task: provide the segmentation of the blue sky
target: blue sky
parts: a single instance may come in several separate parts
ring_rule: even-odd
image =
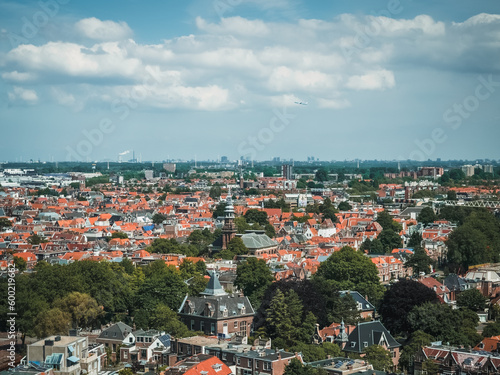
[[[276,156],[301,160],[312,154],[322,160],[367,159],[499,159],[500,115],[500,10],[499,1],[353,1],[269,0],[113,1],[44,0],[40,1],[0,1],[0,160],[118,160],[118,154],[133,150],[145,160],[181,159],[215,159],[223,154],[234,160],[242,156],[262,161]]]

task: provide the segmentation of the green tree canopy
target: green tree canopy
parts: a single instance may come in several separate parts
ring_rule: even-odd
[[[364,296],[368,296],[372,302],[374,302],[381,299],[384,289],[380,282],[377,269],[371,259],[349,247],[345,246],[339,251],[332,254],[326,261],[322,262],[312,280],[325,281],[324,286],[328,285],[335,290],[356,290]]]
[[[27,266],[27,262],[24,258],[18,257],[14,255],[14,265],[17,270],[21,273],[26,270]]]
[[[457,306],[462,308],[466,308],[476,312],[483,312],[486,307],[486,299],[481,293],[478,289],[470,289],[457,294]]]
[[[180,321],[178,316],[179,315],[166,305],[162,303],[160,303],[152,310],[149,321],[149,326],[155,329],[164,331],[170,334],[175,337],[180,338],[184,337],[191,336],[191,333],[188,328],[184,323]]]
[[[12,225],[11,221],[6,218],[2,217],[4,218],[0,218],[0,231],[3,231],[4,229],[12,227]]]
[[[263,296],[266,289],[267,289],[274,279],[271,271],[264,260],[251,257],[237,266],[237,276],[234,283],[239,289],[243,291],[244,295],[248,297],[250,301],[255,308],[260,305],[260,301]]]
[[[152,218],[152,222],[157,225],[161,224],[168,218],[164,215],[159,213],[155,213]]]
[[[54,307],[58,308],[62,311],[68,313],[70,317],[74,328],[78,327],[83,328],[91,327],[103,313],[102,309],[98,306],[97,301],[88,294],[77,292],[73,292],[54,302]]]
[[[422,223],[425,225],[427,225],[434,222],[437,218],[437,216],[434,211],[431,207],[424,207],[421,211],[418,216],[417,221]]]
[[[380,242],[385,253],[390,253],[393,249],[397,248],[401,248],[403,244],[402,239],[399,235],[399,234],[390,229],[386,230],[384,229],[378,236],[377,238]]]
[[[122,232],[116,232],[112,233],[112,234],[111,238],[126,239],[128,238],[128,235],[126,233]]]
[[[393,334],[407,334],[411,332],[412,328],[407,316],[415,306],[419,306],[427,302],[438,303],[438,298],[435,292],[431,289],[416,281],[410,280],[402,280],[392,285],[388,291],[384,294],[379,310],[384,326]]]
[[[419,275],[420,272],[424,272],[426,274],[430,273],[430,267],[433,263],[432,259],[428,256],[426,252],[422,247],[419,246],[414,248],[414,253],[409,257],[405,263],[405,267],[412,268],[414,275]]]
[[[343,211],[349,211],[353,208],[352,207],[347,201],[343,201],[338,204],[338,210]]]
[[[67,335],[70,327],[70,314],[67,313],[57,308],[52,309],[43,311],[39,313],[36,319],[36,324],[34,328],[34,334],[39,338],[45,338],[45,337],[58,334],[63,335]]]
[[[382,346],[378,345],[371,345],[364,349],[364,353],[367,355],[364,358],[372,365],[375,370],[384,371],[388,371],[394,367],[394,365],[392,361],[390,352]]]
[[[403,346],[400,357],[399,361],[399,365],[400,369],[408,371],[410,369],[410,365],[412,357],[423,347],[429,345],[435,341],[434,337],[422,331],[416,331],[412,333],[412,334],[407,344]]]
[[[477,334],[476,329],[479,319],[476,313],[466,309],[454,310],[449,306],[445,304],[436,304],[427,302],[421,305],[414,307],[408,315],[408,319],[412,331],[420,330],[434,337],[438,340],[451,343],[453,345],[462,345],[474,347],[477,343],[481,341],[481,336]]]

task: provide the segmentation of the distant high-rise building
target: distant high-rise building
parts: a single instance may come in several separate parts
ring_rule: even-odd
[[[229,161],[229,160],[227,156],[222,156],[220,160],[222,164],[223,163],[228,163]]]
[[[282,165],[282,175],[285,179],[289,180],[293,178],[293,166],[289,164],[286,164]]]
[[[461,169],[467,177],[473,176],[474,174],[474,166],[470,165],[463,165]]]
[[[483,166],[483,170],[485,173],[489,173],[493,174],[493,172],[494,174],[493,165],[485,165]]]
[[[152,170],[146,170],[145,172],[145,176],[146,180],[151,180],[153,179],[154,171]]]
[[[164,162],[163,167],[166,171],[171,173],[175,173],[176,169],[176,163],[165,163]]]

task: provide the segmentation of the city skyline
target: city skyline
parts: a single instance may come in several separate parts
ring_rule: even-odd
[[[472,4],[466,1],[422,2],[403,1],[339,2],[328,4],[318,1],[281,0],[270,3],[261,0],[164,2],[110,1],[103,4],[93,1],[82,3],[59,0],[37,2],[11,1],[0,3],[0,56],[0,117],[3,138],[0,160],[38,159],[45,160],[116,160],[121,152],[141,149],[141,160],[164,160],[168,155],[190,160],[194,154],[213,160],[224,154],[233,160],[245,157],[255,160],[269,160],[278,155],[285,159],[304,160],[312,153],[321,160],[369,159],[373,160],[498,159],[500,76],[500,15],[498,4],[493,1]]]

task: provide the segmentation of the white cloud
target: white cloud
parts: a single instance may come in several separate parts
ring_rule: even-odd
[[[35,90],[27,89],[21,88],[23,87],[14,86],[12,91],[8,93],[8,96],[10,101],[17,101],[21,100],[26,102],[32,104],[36,103],[38,100],[38,96]]]
[[[129,37],[133,34],[132,31],[126,22],[116,22],[108,20],[106,21],[102,21],[94,17],[83,19],[75,23],[75,29],[83,36],[91,39],[103,41],[110,40],[116,41],[125,39]]]
[[[256,37],[263,37],[269,34],[269,28],[262,20],[249,20],[238,16],[234,17],[222,18],[219,24],[208,23],[200,17],[196,17],[196,24],[199,29],[210,33],[219,34],[229,34],[242,35]]]
[[[1,77],[7,81],[9,81],[24,82],[35,79],[36,75],[32,73],[13,71],[12,72],[8,72],[2,73]]]
[[[355,90],[382,90],[394,87],[395,83],[394,75],[391,71],[385,70],[380,70],[361,75],[355,76],[351,76],[346,83],[346,87]]]
[[[317,71],[310,70],[310,71],[293,70],[285,66],[279,66],[273,70],[269,78],[269,88],[274,91],[293,91],[297,90],[309,92],[320,92],[332,89],[336,86],[336,80],[333,76]]]
[[[132,32],[126,24],[89,18],[77,22],[75,26],[85,37],[98,41],[82,42],[52,41],[42,45],[20,45],[10,50],[2,59],[1,78],[6,81],[13,82],[20,87],[28,82],[55,87],[64,82],[64,91],[53,91],[51,98],[63,106],[94,101],[112,101],[117,98],[125,98],[134,87],[148,87],[148,93],[140,106],[171,108],[188,108],[196,110],[224,110],[259,103],[266,105],[281,105],[302,97],[322,108],[340,109],[357,103],[346,100],[349,90],[388,90],[396,85],[395,76],[402,67],[408,70],[411,66],[453,69],[460,71],[499,71],[499,41],[498,26],[500,15],[480,14],[458,24],[437,21],[426,15],[405,19],[344,14],[332,20],[300,19],[295,22],[267,22],[236,17],[222,18],[216,23],[210,23],[199,17],[195,21],[200,32],[190,35],[183,35],[155,44],[141,44],[129,38]],[[87,85],[85,90],[78,85]]]

